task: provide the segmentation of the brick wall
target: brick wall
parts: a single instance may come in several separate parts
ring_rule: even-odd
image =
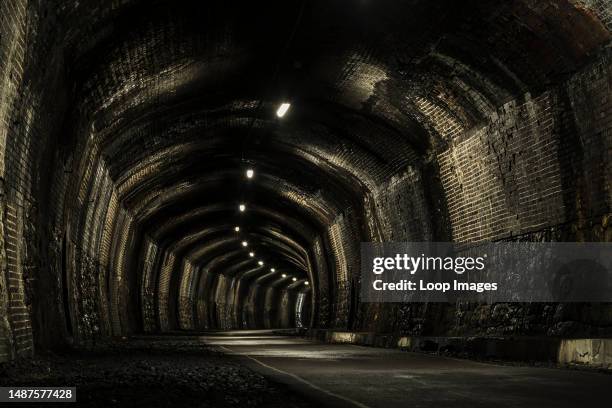
[[[161,252],[158,245],[151,238],[146,238],[143,243],[143,255],[142,270],[140,274],[141,278],[141,291],[140,293],[143,317],[143,330],[146,332],[153,332],[157,327],[156,321],[155,298],[156,274]]]
[[[497,118],[485,126],[460,136],[438,156],[454,241],[506,240],[521,241],[612,241],[612,231],[609,226],[611,199],[610,195],[612,144],[612,113],[610,99],[612,88],[612,64],[609,50],[605,50],[598,58],[558,86],[535,97],[527,95],[498,109]],[[434,305],[438,311],[431,314],[431,308],[420,305],[405,305],[404,332],[461,335],[548,335],[571,336],[611,336],[612,308],[609,304],[504,304],[482,305],[460,303],[456,305]],[[426,324],[436,320],[435,328]]]
[[[169,317],[169,290],[171,274],[177,261],[173,253],[166,252],[164,255],[159,274],[159,278],[157,300],[158,298],[157,304],[159,327],[161,331],[166,331],[170,328]]]
[[[610,31],[612,31],[612,4],[607,0],[570,0],[578,7],[584,8],[595,14],[605,27]]]
[[[316,326],[322,328],[328,328],[330,323],[331,305],[330,305],[332,293],[330,293],[331,288],[329,269],[324,244],[321,237],[317,237],[313,243],[312,250],[312,274],[316,280],[313,286],[317,292],[317,305]]]
[[[421,108],[432,121],[431,129],[446,139],[426,170],[439,169],[439,178],[434,174],[423,180],[421,170],[412,169],[394,176],[366,196],[363,210],[368,224],[365,233],[369,241],[405,241],[425,239],[446,239],[428,220],[447,222],[448,238],[458,242],[508,240],[557,241],[612,241],[612,233],[609,226],[611,197],[610,192],[612,146],[612,76],[611,51],[604,50],[592,62],[563,82],[536,95],[527,94],[506,103],[487,115],[490,119],[484,124],[467,129],[460,126],[434,105],[423,102]],[[463,335],[501,335],[514,334],[545,335],[609,335],[611,306],[607,305],[519,304],[480,305],[470,304],[445,305],[441,304],[422,305],[360,304],[356,311],[356,329],[410,334]],[[337,231],[329,246],[336,259],[352,262],[339,244],[352,234],[341,230],[339,223],[329,231]],[[335,300],[335,318],[347,312],[341,297]],[[440,192],[426,184],[440,182]]]
[[[560,223],[567,219],[563,193],[562,170],[567,168],[567,152],[562,149],[560,138],[563,130],[560,126],[562,113],[557,110],[558,100],[551,91],[533,98],[528,94],[521,100],[509,102],[498,110],[498,118],[491,123],[454,140],[451,147],[438,155],[442,184],[444,188],[452,230],[453,240],[459,242],[490,241]]]
[[[365,209],[368,222],[377,224],[369,229],[377,232],[371,237],[376,239],[376,235],[383,241],[389,242],[398,241],[411,241],[432,240],[431,214],[426,197],[426,192],[424,187],[420,168],[411,165],[403,173],[393,176],[388,182],[384,183],[366,197]]]
[[[610,51],[575,75],[561,86],[534,97],[528,94],[519,100],[511,101],[499,109],[495,120],[483,127],[471,131],[455,139],[450,147],[438,155],[442,184],[444,188],[454,241],[462,242],[503,239],[582,219],[600,218],[610,212],[610,155],[612,119]]]
[[[42,321],[52,324],[58,323],[58,285],[47,261],[49,247],[41,244],[49,233],[42,222],[48,215],[49,208],[40,193],[43,188],[39,180],[47,178],[49,161],[47,149],[59,127],[65,106],[65,93],[62,88],[61,60],[50,20],[42,11],[44,4],[18,0],[7,0],[0,3],[0,180],[2,187],[0,206],[3,228],[0,244],[3,256],[0,279],[6,280],[0,286],[0,360],[16,356],[31,355],[34,344],[52,343],[57,340],[56,331]],[[44,298],[32,295],[38,289],[47,294]]]
[[[197,270],[193,263],[185,259],[182,263],[179,288],[179,324],[181,329],[186,330],[194,329],[194,293],[193,289],[194,277]]]
[[[6,1],[0,7],[0,29],[3,37],[0,43],[0,94],[0,173],[4,184],[2,194],[2,211],[3,235],[0,242],[3,248],[2,282],[0,290],[0,314],[3,318],[0,322],[0,360],[31,352],[33,340],[31,331],[30,312],[26,305],[21,257],[23,229],[22,221],[23,215],[23,186],[19,183],[23,166],[19,165],[24,159],[22,152],[27,152],[27,146],[17,143],[19,132],[19,119],[15,111],[19,108],[20,91],[27,52],[25,43],[27,14],[26,1]],[[10,181],[7,181],[7,173],[10,173]],[[13,159],[16,165],[12,167]]]
[[[330,327],[335,328],[348,328],[352,323],[351,319],[355,315],[353,309],[356,305],[356,290],[359,281],[360,269],[360,263],[359,246],[361,233],[359,225],[361,221],[353,209],[347,209],[344,213],[339,215],[329,228],[325,237],[326,243],[329,249],[328,255],[333,266],[333,276],[331,281],[333,286],[333,294],[331,308],[331,316]]]
[[[612,50],[608,49],[600,58],[573,76],[564,86],[571,106],[572,116],[579,147],[584,154],[579,163],[579,170],[582,174],[582,192],[577,209],[582,217],[586,219],[603,215],[609,212],[612,207],[612,188],[611,184],[612,166],[612,108]],[[609,2],[607,7],[612,7]]]

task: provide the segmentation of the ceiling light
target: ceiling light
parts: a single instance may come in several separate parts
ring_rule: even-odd
[[[293,282],[297,281],[297,279],[298,278],[294,277],[292,279]]]
[[[276,113],[276,115],[280,118],[284,116],[286,114],[290,107],[290,103],[282,103],[278,109]]]
[[[239,232],[240,231],[240,227],[238,226],[237,225],[234,229],[235,232]]]
[[[256,256],[255,255],[255,253],[253,252],[249,252],[249,256],[252,257]]]
[[[287,275],[283,273],[281,276],[283,277],[281,278],[286,278],[287,276]]]
[[[248,246],[248,242],[246,241],[242,241],[242,245],[243,247],[247,247]]]
[[[239,207],[240,212],[244,212],[246,208],[246,205],[244,204],[240,204]]]
[[[254,174],[254,170],[252,169],[247,169],[246,173],[246,177],[250,179],[253,178]]]
[[[261,266],[265,265],[264,264],[264,262],[260,260],[259,262],[258,260],[258,264]]]
[[[271,273],[272,272],[275,272],[275,268],[270,268]]]

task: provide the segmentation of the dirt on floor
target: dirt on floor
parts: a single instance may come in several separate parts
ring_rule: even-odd
[[[40,355],[33,359],[22,359],[0,364],[0,386],[73,386],[77,388],[77,403],[40,403],[36,405],[18,403],[18,407],[35,406],[50,407],[54,406],[69,407],[255,407],[307,407],[312,406],[281,385],[272,383],[260,375],[241,365],[235,360],[199,343],[197,339],[189,336],[147,340],[119,340],[96,345],[87,349],[71,349],[61,353]]]

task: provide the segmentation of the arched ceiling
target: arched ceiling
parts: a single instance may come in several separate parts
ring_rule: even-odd
[[[243,238],[277,264],[298,269],[306,278],[308,248],[315,236],[325,230],[338,215],[397,172],[426,160],[428,152],[452,141],[434,116],[442,111],[449,125],[468,129],[485,120],[495,108],[518,94],[541,89],[584,61],[605,35],[588,12],[575,8],[566,1],[427,1],[284,1],[280,2],[124,1],[102,2],[92,0],[62,4],[59,14],[65,19],[66,56],[75,85],[75,140],[89,137],[98,149],[116,186],[120,201],[131,212],[145,233],[185,256],[200,267],[267,282],[266,268],[258,268],[239,246]],[[291,111],[282,119],[274,115],[279,103],[291,101]],[[253,167],[257,174],[247,181],[244,170]],[[245,202],[248,210],[241,214],[236,207]],[[241,234],[233,232],[234,225],[241,225]]]

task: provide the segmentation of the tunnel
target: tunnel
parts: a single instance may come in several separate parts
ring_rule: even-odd
[[[365,302],[359,295],[364,284],[361,243],[409,242],[494,243],[611,243],[612,151],[612,2],[608,0],[326,0],[248,2],[167,0],[0,0],[0,386],[77,386],[77,402],[89,406],[130,405],[168,379],[168,389],[148,406],[165,406],[166,398],[193,398],[193,406],[247,406],[409,406],[446,406],[435,386],[395,384],[403,397],[361,397],[355,384],[333,390],[324,373],[306,373],[349,353],[356,363],[384,359],[372,372],[393,371],[401,361],[457,352],[466,360],[431,360],[437,373],[476,372],[479,349],[514,360],[559,362],[564,349],[584,371],[499,367],[502,377],[557,381],[559,390],[508,394],[479,377],[482,388],[493,387],[488,398],[458,388],[455,397],[474,407],[514,398],[518,407],[571,406],[601,398],[612,377],[590,372],[593,361],[606,373],[612,366],[612,300],[608,302]],[[154,375],[137,364],[129,382],[112,371],[141,358],[164,358]],[[183,376],[201,384],[229,369],[238,380],[219,380],[204,397],[177,380]],[[277,366],[260,355],[313,360],[306,370]],[[98,371],[107,373],[116,392],[81,377]],[[338,377],[363,371],[348,366],[336,368]],[[388,355],[398,344],[409,344],[410,352]],[[81,374],[61,374],[70,361]],[[254,344],[261,355],[240,349]],[[404,372],[393,381],[413,381]],[[281,371],[298,386],[284,384]]]

